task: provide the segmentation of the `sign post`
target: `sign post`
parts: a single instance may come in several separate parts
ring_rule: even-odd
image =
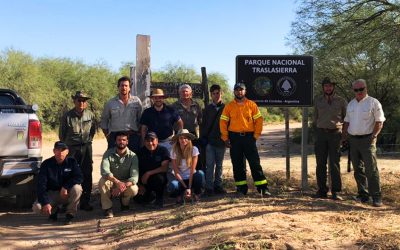
[[[287,56],[273,55],[238,55],[236,58],[236,82],[240,82],[246,84],[246,96],[250,99],[254,101],[260,106],[300,107],[303,107],[302,145],[302,189],[308,189],[307,176],[307,147],[308,135],[307,131],[308,127],[307,108],[313,105],[313,56],[299,56],[291,55]],[[289,151],[287,147],[286,168],[286,178],[290,179],[290,162]],[[288,115],[285,115],[285,129],[289,131]],[[287,145],[289,144],[289,137],[286,135]]]

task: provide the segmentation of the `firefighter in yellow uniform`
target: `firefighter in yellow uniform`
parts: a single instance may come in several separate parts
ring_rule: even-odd
[[[261,166],[256,141],[261,135],[263,124],[263,118],[256,104],[245,97],[246,91],[246,87],[244,83],[235,83],[234,90],[235,99],[225,106],[220,119],[221,138],[230,150],[231,161],[232,161],[235,184],[237,188],[237,192],[246,195],[248,190],[248,187],[246,179],[246,170],[245,159],[247,159],[249,163],[254,183],[259,193],[270,195],[268,188],[266,179]]]

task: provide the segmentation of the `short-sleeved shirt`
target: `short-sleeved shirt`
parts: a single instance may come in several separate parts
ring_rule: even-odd
[[[75,109],[71,109],[63,115],[60,123],[59,136],[60,140],[65,142],[69,146],[73,146],[80,145],[92,142],[95,132],[96,128],[94,114],[90,111],[86,109],[83,112],[81,116],[77,113]]]
[[[167,160],[169,161],[170,160],[170,156],[169,151],[165,147],[158,145],[156,149],[153,151],[148,150],[146,147],[142,147],[139,151],[138,153],[139,165],[139,175],[140,177],[147,172],[158,168],[161,167],[163,161]]]
[[[314,110],[314,122],[317,128],[332,129],[341,129],[342,127],[344,118],[346,114],[347,101],[343,98],[334,94],[331,98],[331,103],[329,104],[325,96],[320,96],[315,99]]]
[[[190,178],[190,167],[192,166],[187,166],[186,161],[186,159],[182,159],[181,162],[182,163],[177,163],[178,165],[177,167],[182,178],[183,179],[185,180]],[[195,146],[193,146],[192,155],[192,157],[197,156],[200,154],[198,148]],[[171,159],[175,159],[176,161],[176,155],[174,151],[172,149],[171,155]]]
[[[161,111],[157,111],[153,106],[149,108],[145,109],[140,120],[140,123],[147,126],[148,130],[156,133],[159,140],[164,140],[168,138],[173,135],[173,125],[180,119],[181,119],[179,115],[174,108],[164,104],[164,105]]]
[[[344,121],[349,123],[348,132],[351,135],[364,135],[372,133],[376,122],[384,122],[385,120],[384,114],[382,106],[378,100],[370,96],[366,96],[363,100],[358,101],[354,98],[347,106],[347,112]]]
[[[142,104],[139,98],[131,95],[126,106],[119,98],[119,95],[110,100],[105,104],[103,112],[101,118],[101,128],[110,131],[108,132],[127,131],[139,131],[139,123],[142,112]]]
[[[139,173],[138,164],[138,158],[136,154],[128,149],[127,150],[125,155],[121,157],[118,154],[115,147],[106,151],[103,156],[100,168],[102,177],[113,176],[119,180],[127,180],[135,184],[138,182]]]
[[[199,104],[193,100],[192,99],[192,103],[189,108],[190,109],[186,109],[184,105],[182,104],[180,100],[179,100],[173,104],[173,106],[177,111],[183,122],[183,128],[188,130],[189,132],[195,134],[198,138],[199,136],[199,125],[201,124],[202,120],[202,113],[201,108]]]

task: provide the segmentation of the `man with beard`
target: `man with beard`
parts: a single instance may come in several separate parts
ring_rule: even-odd
[[[140,193],[142,193],[144,197],[152,196],[154,191],[156,199],[154,205],[158,208],[162,208],[164,204],[164,198],[163,200],[164,191],[167,181],[166,174],[169,162],[170,162],[170,154],[166,148],[158,144],[158,139],[156,133],[148,131],[144,138],[144,147],[141,148],[138,154],[139,162],[139,172],[140,176],[139,187]]]
[[[226,147],[230,148],[230,153],[233,169],[235,183],[238,195],[247,195],[248,187],[246,177],[246,170],[245,159],[247,159],[249,163],[253,180],[258,192],[262,194],[270,195],[268,188],[266,179],[261,166],[256,141],[260,137],[263,126],[263,118],[256,104],[245,97],[246,91],[246,87],[244,83],[236,83],[234,87],[234,93],[235,97],[233,101],[226,105],[222,113],[220,120],[220,126],[221,138],[224,142]]]
[[[322,84],[323,95],[316,98],[314,106],[314,124],[316,129],[315,134],[316,141],[315,142],[316,168],[316,174],[318,190],[315,196],[317,198],[328,198],[327,193],[329,189],[327,185],[327,160],[329,157],[329,172],[331,180],[331,189],[332,199],[337,200],[342,200],[342,197],[337,193],[341,192],[342,186],[340,171],[340,146],[341,142],[343,121],[346,114],[347,103],[345,99],[339,96],[335,92],[335,84],[327,77],[323,79]]]
[[[83,191],[80,202],[80,209],[87,211],[93,210],[93,207],[89,204],[92,187],[92,172],[93,168],[92,151],[92,143],[94,135],[96,131],[96,123],[94,115],[91,111],[87,109],[89,97],[87,94],[82,91],[76,91],[75,95],[71,95],[75,107],[64,114],[60,123],[59,136],[60,140],[66,143],[69,149],[69,153],[68,156],[75,158],[81,168],[83,175],[83,181],[82,185]]]
[[[135,153],[131,151],[127,148],[128,142],[128,135],[124,132],[116,132],[116,147],[109,149],[104,153],[101,165],[101,174],[102,176],[98,184],[101,196],[101,204],[106,218],[110,218],[113,217],[112,202],[111,197],[120,197],[121,211],[125,211],[129,210],[129,205],[130,199],[138,194],[138,186],[137,186],[139,174],[138,163],[138,159]]]
[[[128,148],[136,153],[139,149],[140,145],[140,138],[139,123],[142,111],[142,104],[140,100],[137,96],[130,96],[130,79],[124,76],[119,79],[117,85],[119,90],[119,94],[107,102],[104,107],[101,118],[101,123],[100,125],[107,140],[109,149],[115,146],[115,136],[117,131],[125,131],[129,136],[129,143]]]
[[[144,138],[148,130],[155,133],[158,137],[159,144],[165,147],[171,152],[171,146],[170,142],[172,137],[174,133],[174,127],[175,123],[179,129],[183,129],[183,122],[179,115],[175,109],[165,104],[164,101],[166,97],[162,89],[153,89],[150,96],[153,106],[144,110],[140,122],[142,125],[141,130],[142,140],[144,143]]]

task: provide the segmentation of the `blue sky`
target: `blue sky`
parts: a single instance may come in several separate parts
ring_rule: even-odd
[[[102,62],[107,64],[112,70],[117,70],[123,62],[134,62],[136,53],[136,34],[151,35],[151,67],[153,71],[163,69],[168,63],[192,66],[200,73],[200,67],[205,66],[208,72],[219,72],[227,77],[231,86],[235,83],[235,55],[280,55],[291,54],[291,48],[287,47],[285,38],[290,33],[290,25],[295,17],[295,0],[157,0],[113,0],[25,0],[0,0],[0,19],[1,27],[0,50],[11,48],[23,51],[37,57],[65,57],[91,64]]]

